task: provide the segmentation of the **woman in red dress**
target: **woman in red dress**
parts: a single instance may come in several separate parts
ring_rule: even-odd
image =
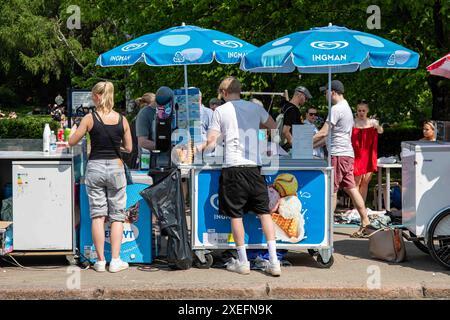
[[[366,201],[369,184],[373,173],[377,171],[377,156],[378,134],[383,133],[383,128],[375,118],[368,118],[369,107],[367,100],[359,100],[357,107],[357,115],[354,121],[354,125],[352,133],[352,143],[355,155],[354,166],[355,183],[365,202]]]

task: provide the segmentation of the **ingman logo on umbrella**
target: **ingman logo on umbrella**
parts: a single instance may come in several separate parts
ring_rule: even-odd
[[[239,48],[243,47],[243,44],[237,41],[229,40],[224,40],[226,41],[220,40],[213,40],[213,44],[214,43],[220,46],[230,48]]]
[[[327,41],[315,41],[310,44],[311,46],[312,47],[317,49],[326,50],[342,49],[348,46],[349,44],[348,42],[342,41],[335,41],[331,42]]]
[[[130,55],[126,56],[121,56],[117,55],[119,56],[111,56],[110,59],[111,62],[127,62],[131,57]]]
[[[315,54],[313,55],[312,56],[312,60],[313,62],[322,61],[346,61],[347,59],[347,55],[345,54],[341,55],[329,54]]]
[[[147,41],[142,43],[134,43],[124,46],[121,50],[125,52],[130,51],[132,51],[140,49],[148,45]]]

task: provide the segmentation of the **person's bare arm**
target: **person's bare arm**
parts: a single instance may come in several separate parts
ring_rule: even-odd
[[[384,131],[383,127],[380,125],[378,120],[374,118],[372,120],[371,118],[372,125],[377,131],[378,134],[382,134]]]
[[[384,131],[384,129],[380,124],[377,128],[377,130],[378,134],[382,134]]]
[[[329,130],[329,126],[328,122],[325,122],[322,128],[315,134],[313,138],[313,141],[314,147],[318,141],[320,141],[324,139],[326,140],[326,138],[328,135]]]
[[[313,148],[321,147],[325,145],[326,145],[326,143],[327,137],[323,137],[322,139],[318,140],[317,141],[313,143]]]
[[[273,130],[277,128],[276,123],[271,116],[269,116],[266,122],[262,123],[261,126],[266,129],[271,130]]]
[[[143,136],[139,136],[138,139],[138,143],[139,147],[143,148],[149,151],[154,150],[156,146],[156,143],[153,141],[148,139],[147,137]]]
[[[220,132],[212,129],[211,128],[208,132],[207,137],[207,141],[195,147],[195,152],[201,152],[204,150],[211,150],[215,148],[217,144],[217,141],[221,134]]]
[[[288,143],[292,145],[292,139],[293,139],[290,131],[291,127],[291,126],[284,125],[282,131],[283,129],[283,135],[287,140]]]
[[[127,120],[124,116],[123,120],[124,132],[124,137],[122,142],[122,146],[125,151],[126,152],[131,153],[132,151],[133,146],[132,143],[131,131]]]
[[[75,124],[72,126],[71,131],[69,137],[69,146],[73,146],[77,144],[84,136],[89,129],[89,124],[92,123],[92,115],[86,115],[81,121],[79,127]]]

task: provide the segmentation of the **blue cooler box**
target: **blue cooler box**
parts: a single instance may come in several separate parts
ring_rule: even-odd
[[[139,202],[139,214],[137,222],[132,224],[125,222],[124,227],[122,243],[120,254],[121,259],[129,263],[152,263],[152,225],[151,212],[145,201],[138,193],[149,186],[148,184],[135,183],[131,185],[127,185],[127,209]],[[86,191],[86,187],[83,182],[80,186],[80,212],[81,216],[80,227],[80,243],[81,261],[88,259],[92,262],[96,262],[97,256],[92,238],[90,213],[88,199]],[[107,261],[111,261],[110,228],[110,223],[105,223],[105,257]]]

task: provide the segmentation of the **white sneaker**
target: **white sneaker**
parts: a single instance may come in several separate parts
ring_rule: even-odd
[[[272,275],[273,276],[277,277],[281,275],[281,266],[279,261],[277,261],[274,263],[267,261],[264,267],[263,271]]]
[[[249,261],[242,263],[238,260],[233,258],[231,258],[231,261],[227,263],[226,267],[228,271],[234,272],[245,275],[248,274],[250,274],[250,265]]]
[[[115,261],[112,260],[110,263],[109,268],[109,272],[115,273],[123,270],[128,269],[129,265],[128,263],[123,261],[120,259]]]
[[[102,261],[96,261],[94,265],[94,270],[98,272],[105,272],[106,270],[106,261],[104,260]]]

